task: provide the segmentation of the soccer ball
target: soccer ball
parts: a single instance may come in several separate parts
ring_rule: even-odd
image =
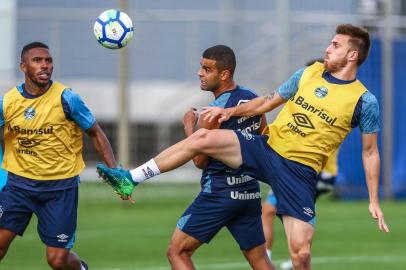
[[[100,14],[96,21],[94,25],[94,34],[98,42],[103,46],[110,49],[117,49],[121,48],[125,46],[131,41],[133,34],[133,27],[132,22],[129,16],[123,12],[118,10],[110,9],[112,10],[107,10]]]

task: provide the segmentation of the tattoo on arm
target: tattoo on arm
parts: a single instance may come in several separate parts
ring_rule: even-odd
[[[274,98],[274,97],[276,93],[276,91],[274,91],[269,94],[270,95],[265,96],[265,100],[268,100],[266,101],[271,100]]]

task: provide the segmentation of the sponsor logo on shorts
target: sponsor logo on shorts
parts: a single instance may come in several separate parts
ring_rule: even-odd
[[[240,184],[248,182],[253,180],[255,179],[247,175],[242,175],[240,176],[235,176],[227,177],[227,184],[231,186]]]
[[[58,241],[59,242],[67,242],[67,240],[69,237],[70,236],[63,234],[59,234],[61,235],[57,235]]]
[[[261,193],[259,192],[250,192],[250,193],[246,191],[242,192],[236,191],[231,191],[230,193],[230,197],[235,200],[247,200],[260,199],[261,197]]]
[[[308,216],[311,217],[313,217],[314,213],[312,209],[308,207],[303,207],[303,211],[304,209],[303,213]]]

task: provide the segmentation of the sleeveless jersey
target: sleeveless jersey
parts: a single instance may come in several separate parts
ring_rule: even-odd
[[[33,98],[26,98],[20,93],[16,87],[6,93],[3,99],[4,131],[5,150],[3,160],[3,167],[8,171],[14,174],[28,178],[38,180],[55,180],[64,179],[76,176],[82,171],[85,166],[82,156],[82,132],[75,122],[66,119],[61,100],[61,96],[66,87],[58,82],[54,81],[49,89],[43,95]]]
[[[268,144],[279,154],[285,158],[312,167],[316,172],[320,172],[324,166],[328,158],[339,146],[351,130],[351,123],[355,108],[359,99],[367,90],[360,81],[356,80],[348,84],[337,84],[331,83],[323,78],[324,66],[320,63],[316,63],[305,69],[299,83],[297,93],[290,99],[287,102],[273,123],[268,126],[267,131],[270,134]]]
[[[236,198],[240,195],[240,198],[244,197],[244,192],[250,192],[249,194],[245,193],[246,197],[252,196],[251,198],[257,196],[260,198],[258,181],[244,172],[243,170],[236,170],[229,167],[223,163],[209,157],[209,162],[207,167],[203,171],[201,179],[202,192],[205,193],[223,197],[224,196],[228,197],[229,196]],[[208,106],[217,106],[225,108],[233,107],[246,102],[258,96],[251,90],[240,86],[239,86],[234,90],[223,93],[213,102]],[[255,116],[253,117],[232,117],[221,124],[220,129],[224,129],[237,130],[246,133],[259,134],[259,131],[261,123],[261,116]],[[239,194],[239,192],[243,192],[243,194]]]

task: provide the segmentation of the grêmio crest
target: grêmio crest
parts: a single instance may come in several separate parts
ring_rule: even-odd
[[[315,90],[315,92],[314,92],[316,97],[321,98],[322,98],[326,97],[328,93],[328,89],[326,87],[322,86],[321,87],[317,87]]]

